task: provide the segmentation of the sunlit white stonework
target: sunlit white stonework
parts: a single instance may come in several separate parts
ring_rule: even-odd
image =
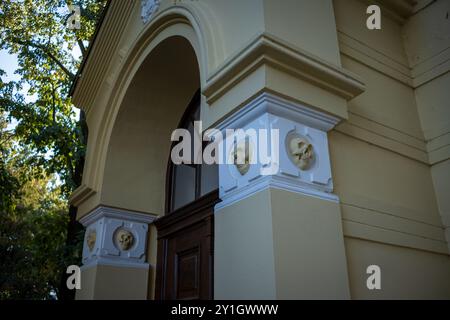
[[[219,165],[219,191],[222,202],[217,206],[220,208],[231,204],[266,188],[277,188],[309,195],[332,201],[338,201],[337,196],[332,193],[333,187],[328,147],[327,133],[338,123],[339,119],[302,105],[290,102],[270,94],[262,94],[219,125],[220,130],[240,128],[244,130],[252,129],[256,130],[265,129],[269,132],[275,129],[279,132],[279,140],[275,143],[266,138],[266,142],[269,156],[274,150],[270,146],[279,145],[279,155],[270,159],[278,159],[280,163],[269,163],[264,165],[260,161],[250,165],[245,175],[235,173],[239,171],[234,165],[226,164]],[[272,166],[278,168],[277,173],[272,175],[261,175],[261,166]],[[260,135],[250,138],[252,145],[260,146],[260,141],[252,141],[255,137],[260,140]],[[293,148],[292,139],[297,143],[297,148]]]

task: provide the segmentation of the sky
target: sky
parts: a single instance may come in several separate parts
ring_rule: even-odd
[[[17,59],[17,55],[13,55],[9,54],[7,50],[0,50],[0,69],[3,69],[7,74],[6,80],[10,81],[11,80],[17,80],[20,78],[18,75],[14,75],[14,71],[18,68]]]
[[[14,74],[15,71],[18,67],[17,59],[17,55],[15,55],[9,54],[7,50],[0,50],[0,69],[4,70],[7,74],[2,78],[6,81],[15,81],[20,79],[19,75]],[[13,119],[11,123],[7,125],[7,130],[10,130],[14,128],[17,122]]]

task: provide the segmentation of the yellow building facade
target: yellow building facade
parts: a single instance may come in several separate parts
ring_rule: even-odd
[[[86,227],[81,284],[76,299],[177,299],[181,298],[254,299],[449,299],[450,291],[450,1],[446,0],[227,0],[163,0],[123,1],[111,0],[73,91],[73,103],[86,112],[89,136],[82,186],[70,198],[78,208],[78,220]],[[275,175],[261,176],[254,164],[243,174],[231,165],[212,166],[218,181],[205,180],[194,201],[172,208],[166,199],[178,197],[170,178],[171,133],[179,126],[198,89],[198,117],[204,128],[231,128],[280,129],[280,169]],[[292,134],[309,142],[313,161],[307,169],[295,167],[289,145]],[[368,266],[378,265],[382,288],[368,289]],[[379,6],[381,29],[368,29],[369,5]],[[216,188],[216,200],[205,199]],[[193,215],[200,215],[194,224],[189,222]]]

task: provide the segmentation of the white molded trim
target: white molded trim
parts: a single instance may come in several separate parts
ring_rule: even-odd
[[[79,221],[86,227],[85,238],[83,244],[83,257],[82,261],[85,266],[96,265],[108,265],[120,267],[148,268],[146,261],[148,225],[157,217],[154,215],[108,207],[100,206]],[[122,229],[126,230],[132,239],[132,246],[125,248],[120,246],[118,238],[118,232]],[[89,248],[89,240],[94,240]],[[90,236],[94,233],[94,237]]]
[[[325,113],[304,105],[287,100],[269,93],[263,93],[248,104],[231,115],[217,126],[220,130],[243,127],[247,123],[266,113],[272,114],[278,116],[294,121],[298,122],[313,128],[328,132],[338,124],[342,119]]]
[[[337,203],[340,201],[337,195],[316,189],[312,188],[309,186],[303,186],[299,184],[295,184],[287,180],[281,179],[277,176],[267,176],[258,180],[253,183],[239,189],[236,189],[225,195],[221,201],[215,207],[215,211],[222,209],[233,204],[249,197],[259,192],[269,188],[282,190],[314,197],[320,199]]]
[[[105,265],[103,266],[108,266],[124,268],[124,267],[128,268],[145,269],[149,269],[151,264],[147,263],[137,263],[139,262],[125,260],[111,259],[101,257],[94,260],[91,260],[84,264],[80,267],[81,270],[85,270],[93,267],[100,266]]]
[[[155,215],[126,210],[103,206],[99,206],[90,213],[79,220],[82,225],[86,227],[94,223],[100,219],[104,217],[113,218],[121,220],[134,221],[134,222],[145,223],[149,224],[154,221],[158,217]]]

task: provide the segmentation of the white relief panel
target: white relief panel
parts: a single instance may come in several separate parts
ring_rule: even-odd
[[[154,216],[105,207],[99,207],[79,221],[86,227],[85,237],[83,247],[83,264],[88,265],[97,263],[123,266],[128,265],[138,267],[146,267],[146,256],[148,225],[154,220]],[[95,233],[95,245],[93,240]]]
[[[297,180],[311,185],[325,191],[332,191],[331,172],[328,150],[328,144],[327,133],[320,130],[309,127],[302,124],[274,116],[271,116],[278,125],[274,126],[280,130],[280,175],[291,177]],[[291,159],[290,151],[287,145],[288,139],[291,134],[295,134],[306,139],[313,147],[313,161],[310,167],[306,170],[302,170],[297,167]]]
[[[279,188],[310,195],[337,202],[337,196],[332,194],[333,188],[328,145],[327,132],[340,120],[302,105],[297,105],[267,94],[264,94],[238,111],[220,125],[220,129],[225,133],[225,129],[254,129],[256,136],[249,136],[250,145],[254,146],[248,150],[253,159],[257,158],[256,163],[251,163],[247,172],[241,175],[235,164],[225,164],[219,165],[219,191],[222,201],[217,207],[222,208],[267,187]],[[268,151],[263,154],[270,156],[274,155],[272,149],[276,144],[271,143],[270,131],[274,129],[278,130],[278,163],[276,157],[272,157],[270,163],[262,163],[259,152],[261,146],[266,146]],[[279,168],[275,174],[269,175],[262,174],[261,168],[275,166]],[[235,150],[232,144],[226,143],[225,153],[226,157]],[[258,135],[260,129],[266,129],[265,139],[260,139],[265,136]]]

